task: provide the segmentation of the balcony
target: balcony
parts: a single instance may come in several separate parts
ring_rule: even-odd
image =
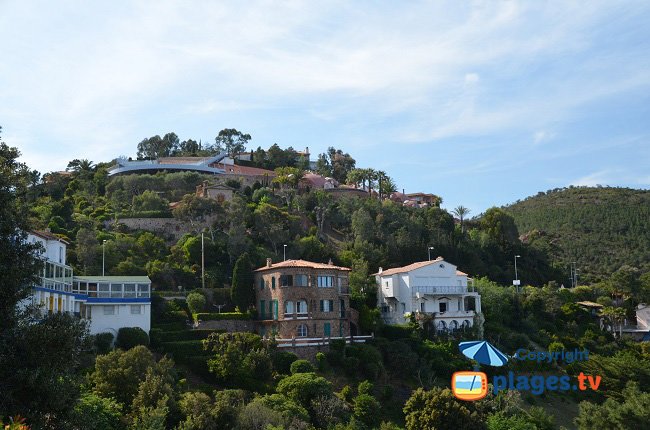
[[[456,294],[467,294],[468,290],[466,286],[414,286],[413,288],[415,292],[425,295]]]

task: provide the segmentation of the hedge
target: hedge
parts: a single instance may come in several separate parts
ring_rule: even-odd
[[[136,346],[140,345],[149,346],[149,336],[144,330],[139,327],[124,327],[119,329],[116,342],[116,346],[121,349],[128,350]]]
[[[193,314],[194,320],[197,321],[226,320],[249,320],[253,319],[250,313],[228,312],[226,313],[197,313]]]
[[[390,340],[406,339],[410,337],[413,331],[413,328],[407,325],[384,325],[380,330],[381,336],[382,336]]]
[[[161,342],[171,342],[182,341],[201,340],[206,339],[210,334],[215,333],[224,333],[226,330],[199,329],[192,329],[194,330],[173,331],[169,331],[161,333],[160,336]]]
[[[168,331],[179,331],[186,330],[187,328],[187,324],[183,321],[177,321],[175,322],[153,323],[151,328],[161,329],[159,330]]]
[[[206,352],[203,348],[203,344],[202,340],[192,340],[188,341],[161,342],[161,348],[164,352],[169,353],[173,355],[175,360],[178,361],[190,356],[196,356],[206,354]]]

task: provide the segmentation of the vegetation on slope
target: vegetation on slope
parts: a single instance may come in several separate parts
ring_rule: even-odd
[[[524,233],[524,241],[549,254],[555,266],[563,270],[569,278],[569,264],[576,261],[580,276],[586,282],[600,279],[626,264],[648,272],[650,261],[650,230],[647,225],[650,218],[650,191],[624,188],[598,187],[571,187],[543,192],[504,208],[508,214],[513,216],[520,233]]]

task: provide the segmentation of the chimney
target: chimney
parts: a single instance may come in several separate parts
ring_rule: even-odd
[[[266,267],[272,267],[272,258],[267,258],[266,261]]]
[[[383,272],[383,268],[381,267],[379,267],[378,272],[378,274],[381,274]]]
[[[333,263],[331,257],[328,262],[328,265],[333,266]]]
[[[403,187],[402,194],[405,194],[405,190]]]

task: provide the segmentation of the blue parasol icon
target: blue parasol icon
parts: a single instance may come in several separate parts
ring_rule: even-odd
[[[487,341],[469,341],[467,342],[460,342],[459,347],[460,351],[467,357],[476,361],[482,364],[493,366],[503,366],[508,360],[506,356]]]

